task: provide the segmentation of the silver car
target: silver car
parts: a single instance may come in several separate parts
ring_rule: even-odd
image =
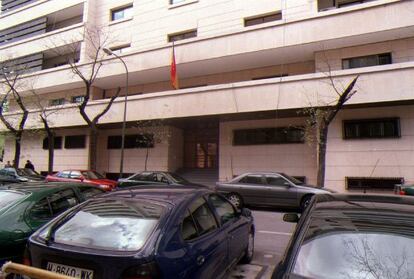
[[[253,172],[240,175],[228,182],[216,182],[216,190],[226,195],[229,200],[238,207],[245,205],[289,208],[302,210],[306,208],[310,201],[313,195],[331,193],[332,191],[325,189],[318,188],[315,186],[307,185],[300,181],[283,173],[273,172]]]

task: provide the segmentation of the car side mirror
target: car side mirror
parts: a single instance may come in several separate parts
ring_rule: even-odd
[[[245,217],[251,217],[252,215],[251,210],[247,208],[241,208],[240,212],[240,216],[241,215]]]
[[[286,222],[293,223],[297,223],[299,220],[299,216],[297,214],[293,213],[287,213],[283,215],[283,221]]]

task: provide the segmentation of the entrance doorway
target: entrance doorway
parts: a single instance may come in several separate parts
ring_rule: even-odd
[[[195,127],[189,128],[184,131],[184,168],[209,169],[218,169],[218,138],[219,132],[218,127],[218,123],[204,123],[203,125],[199,124]]]

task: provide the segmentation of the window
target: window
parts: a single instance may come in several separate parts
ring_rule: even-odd
[[[385,54],[380,54],[365,56],[358,57],[348,58],[342,60],[342,68],[345,69],[350,69],[354,68],[367,67],[380,65],[391,64],[392,62],[392,58],[391,53],[383,53]]]
[[[105,192],[105,191],[95,187],[80,187],[78,188],[80,192],[83,196],[84,199],[86,200],[92,197]]]
[[[69,178],[70,171],[64,171],[57,173],[57,175],[55,176],[62,178]]]
[[[74,136],[66,136],[65,139],[65,149],[76,149],[85,148],[86,144],[86,136],[84,135],[76,135]]]
[[[55,136],[54,139],[54,149],[61,149],[62,147],[62,137],[60,136]],[[45,139],[44,137],[42,148],[45,150],[49,149],[48,148],[49,141],[47,137]]]
[[[281,12],[278,12],[270,14],[256,16],[244,19],[244,26],[246,27],[261,24],[269,22],[281,20],[282,18],[282,14]]]
[[[323,11],[350,6],[372,1],[376,1],[374,0],[318,0],[318,11]]]
[[[82,103],[84,101],[85,97],[84,95],[79,95],[81,96],[73,96],[71,99],[71,103]]]
[[[65,98],[57,98],[59,99],[54,99],[50,100],[50,106],[55,106],[64,105],[65,103]]]
[[[125,139],[124,146],[125,149],[142,148],[153,148],[154,146],[154,138],[153,134],[139,134],[135,135],[125,135]],[[122,140],[122,136],[108,136],[107,147],[107,149],[121,149]]]
[[[120,54],[124,52],[129,48],[132,46],[129,44],[125,44],[127,45],[122,45],[114,47],[111,47],[110,50],[115,53]]]
[[[343,135],[344,139],[360,139],[383,138],[400,138],[400,125],[399,118],[389,118],[387,119],[375,119],[353,120],[345,120],[343,123]]]
[[[236,217],[236,212],[233,206],[227,201],[223,198],[215,194],[213,194],[209,196],[209,201],[213,206],[216,212],[220,219],[220,222],[223,224],[232,219]]]
[[[72,216],[65,221],[55,232],[55,242],[73,246],[90,248],[111,251],[136,251],[140,250],[156,227],[163,211],[164,207],[154,202],[144,200],[134,203],[121,200],[100,199],[89,202]],[[50,227],[45,228],[46,232]]]
[[[346,188],[349,190],[394,190],[394,186],[397,184],[404,184],[404,178],[400,177],[394,178],[376,178],[368,177],[370,178],[364,177],[346,177]]]
[[[252,80],[260,80],[264,79],[279,78],[288,76],[288,74],[287,73],[283,73],[281,74],[271,75],[265,76],[253,77]]]
[[[264,184],[263,180],[261,175],[247,175],[245,176],[239,180],[239,183],[248,184]]]
[[[287,186],[291,185],[290,183],[283,178],[278,176],[266,175],[266,180],[268,185],[277,186]]]
[[[133,12],[133,6],[132,4],[127,6],[119,8],[118,8],[111,10],[111,19],[112,21],[129,18],[132,18]]]
[[[252,145],[273,144],[304,143],[304,132],[302,128],[284,127],[280,127],[278,128],[267,128],[251,129],[235,130],[234,132],[233,145]]]
[[[81,175],[80,171],[71,171],[70,176],[69,174],[69,178],[74,179],[81,179],[82,175]]]
[[[195,226],[197,231],[197,236],[201,236],[210,232],[217,228],[217,223],[214,216],[209,207],[207,203],[203,198],[198,198],[194,203],[190,205],[189,209],[189,213],[193,219],[193,226]],[[191,224],[188,217],[185,224],[183,220],[182,231],[183,237],[195,236],[191,228]]]
[[[183,240],[188,241],[194,239],[198,237],[197,229],[192,216],[188,210],[187,209],[185,217],[184,218],[181,229],[181,232]]]
[[[197,36],[197,30],[195,29],[193,30],[187,31],[180,33],[172,34],[168,35],[168,40],[169,42],[173,42],[186,39],[192,38]]]
[[[31,217],[38,219],[46,219],[51,218],[76,205],[78,201],[74,192],[72,189],[67,189],[53,194],[41,200],[33,206],[30,212]]]
[[[187,1],[185,0],[170,0],[170,4],[173,5],[171,4],[176,4],[181,3]]]

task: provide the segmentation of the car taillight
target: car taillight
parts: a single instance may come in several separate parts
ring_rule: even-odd
[[[26,247],[23,254],[22,264],[25,265],[29,266],[33,265],[31,263],[30,253],[27,247]]]
[[[399,194],[402,195],[406,195],[406,192],[404,190],[400,190]]]
[[[147,263],[149,264],[145,264],[138,266],[129,268],[123,273],[121,278],[124,279],[155,279],[159,278],[159,272],[157,267],[155,263]]]

